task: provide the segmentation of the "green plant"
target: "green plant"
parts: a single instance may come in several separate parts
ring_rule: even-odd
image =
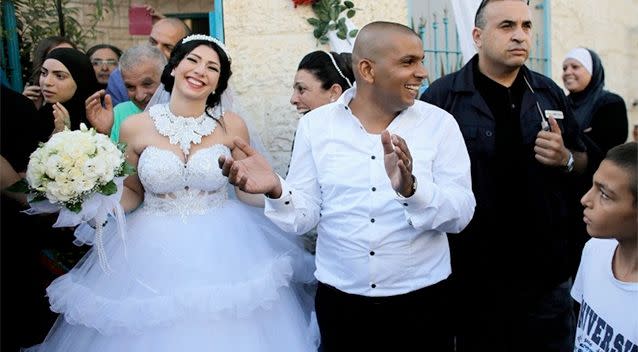
[[[97,28],[98,23],[104,18],[107,13],[114,10],[114,0],[96,0],[89,5],[92,11],[86,11],[87,5],[80,4],[76,1],[66,0],[13,0],[15,7],[18,35],[20,39],[20,52],[23,76],[27,78],[31,67],[31,55],[36,45],[43,39],[50,36],[64,36],[77,45],[78,49],[85,49],[87,44],[96,38],[101,33]],[[81,24],[77,18],[84,18]]]
[[[316,16],[308,19],[308,23],[314,27],[313,35],[322,45],[329,41],[327,35],[329,31],[336,31],[336,36],[340,39],[344,40],[348,38],[354,38],[359,30],[355,29],[349,31],[346,22],[346,18],[352,18],[356,12],[353,1],[329,0],[317,0],[312,3],[312,8]],[[345,17],[341,15],[345,11]]]

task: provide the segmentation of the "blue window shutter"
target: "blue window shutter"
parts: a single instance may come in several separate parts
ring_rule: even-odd
[[[224,42],[223,10],[222,0],[214,0],[214,11],[209,12],[209,21],[210,35],[213,36],[223,42]]]
[[[17,27],[14,7],[12,1],[2,1],[2,6],[4,29],[6,34],[5,41],[1,44],[6,44],[7,50],[6,54],[8,58],[7,72],[5,72],[9,77],[11,88],[18,92],[21,92],[23,88],[18,38],[17,33]]]

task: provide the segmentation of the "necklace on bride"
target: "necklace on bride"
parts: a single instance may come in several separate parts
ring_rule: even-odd
[[[149,109],[149,113],[154,123],[157,130],[160,134],[169,138],[169,142],[174,145],[179,145],[185,156],[189,155],[190,149],[192,144],[200,144],[202,138],[209,135],[215,130],[217,123],[214,119],[207,115],[205,110],[199,117],[191,117],[177,116],[170,111],[168,104],[159,104],[153,106]]]

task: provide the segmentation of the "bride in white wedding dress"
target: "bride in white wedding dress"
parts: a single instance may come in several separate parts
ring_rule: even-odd
[[[227,197],[226,179],[221,173],[217,161],[220,155],[229,155],[238,160],[245,156],[233,146],[233,137],[248,138],[247,128],[239,116],[221,109],[219,102],[230,76],[230,58],[224,46],[211,36],[192,35],[179,42],[169,59],[170,77],[161,78],[171,96],[169,104],[155,105],[149,111],[126,119],[121,130],[121,138],[127,145],[127,161],[136,166],[139,174],[127,177],[121,203],[126,211],[137,209],[126,217],[126,241],[114,235],[104,239],[103,250],[110,270],[104,273],[96,250],[92,250],[72,271],[55,280],[47,290],[52,309],[61,315],[43,343],[30,349],[34,351],[256,351],[290,352],[317,351],[317,329],[310,317],[312,304],[299,288],[303,283],[312,281],[312,260],[294,240],[288,238],[266,219],[260,210]],[[248,196],[238,191],[238,198],[246,200]]]

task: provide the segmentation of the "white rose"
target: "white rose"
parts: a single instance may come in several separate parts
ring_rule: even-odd
[[[59,188],[60,188],[59,184],[55,182],[50,182],[46,190],[46,198],[52,203],[63,201],[65,201],[66,200],[60,198],[63,196],[61,196]]]
[[[59,169],[61,165],[62,160],[60,156],[56,154],[53,155],[49,156],[49,158],[45,160],[45,164],[42,164],[45,169],[45,172],[48,177],[54,180],[59,172]]]

